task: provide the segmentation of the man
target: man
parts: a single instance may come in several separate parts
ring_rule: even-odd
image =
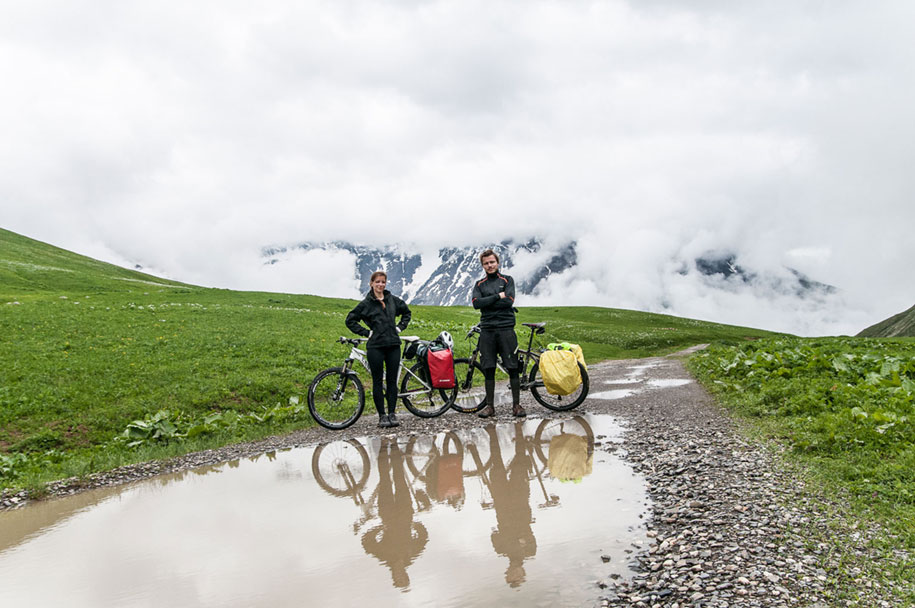
[[[525,560],[535,557],[537,549],[536,539],[532,530],[533,517],[530,502],[530,483],[528,474],[532,467],[531,456],[526,448],[528,444],[523,432],[523,423],[517,420],[514,425],[514,453],[506,470],[499,439],[500,431],[491,425],[488,427],[490,454],[489,485],[496,517],[497,527],[491,532],[491,541],[496,553],[508,557],[509,564],[505,574],[506,582],[513,588],[517,588],[525,581],[526,573],[523,565]]]
[[[485,407],[477,414],[483,418],[494,416],[494,396],[496,361],[497,354],[501,357],[502,363],[509,375],[512,399],[512,414],[521,418],[527,414],[520,405],[520,379],[516,352],[518,347],[517,338],[514,330],[515,322],[514,300],[515,290],[513,279],[498,272],[499,264],[499,257],[492,249],[488,249],[479,255],[486,276],[475,284],[472,294],[473,307],[481,311],[479,348],[485,381]]]

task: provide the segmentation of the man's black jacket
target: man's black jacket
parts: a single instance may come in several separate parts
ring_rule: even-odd
[[[509,276],[496,272],[478,281],[473,288],[472,297],[472,306],[481,311],[481,318],[480,325],[481,329],[493,329],[514,328],[515,324],[514,302],[515,296],[515,288],[513,279]],[[506,293],[504,299],[499,296],[500,292]]]

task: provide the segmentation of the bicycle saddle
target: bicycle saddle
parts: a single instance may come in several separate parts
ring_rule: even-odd
[[[538,323],[522,323],[522,325],[529,327],[535,330],[535,333],[540,334],[545,332],[544,328],[546,324],[545,322],[540,322]]]
[[[402,341],[407,342],[414,342],[419,340],[421,339],[417,336],[406,336],[400,335],[402,336],[399,336]]]

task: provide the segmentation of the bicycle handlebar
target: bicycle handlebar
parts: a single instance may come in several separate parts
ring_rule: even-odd
[[[473,325],[467,333],[465,338],[469,339],[475,334],[481,333],[481,329],[479,324]],[[530,328],[537,333],[543,333],[542,329],[543,323],[536,324],[522,323],[524,325]]]
[[[342,344],[346,344],[357,345],[364,342],[368,342],[368,338],[352,338],[340,337],[337,341]]]
[[[368,338],[358,337],[360,338],[353,338],[341,337],[336,341],[342,344],[346,344],[357,345],[368,341]],[[399,336],[401,341],[416,341],[420,340],[418,336]]]

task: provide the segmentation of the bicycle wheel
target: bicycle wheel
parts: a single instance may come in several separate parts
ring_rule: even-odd
[[[406,463],[411,471],[417,478],[426,479],[430,472],[430,466],[442,456],[450,454],[463,455],[463,445],[455,433],[449,430],[435,435],[411,436],[404,450]]]
[[[356,375],[351,373],[345,375],[342,367],[325,369],[315,377],[308,389],[307,398],[310,414],[323,427],[334,430],[343,429],[353,424],[361,415],[365,404],[365,393],[362,383]]]
[[[370,472],[370,459],[365,449],[360,442],[354,439],[349,439],[322,444],[316,447],[312,457],[312,469],[313,475],[318,485],[328,493],[335,496],[347,496],[359,491],[364,487]]]
[[[451,406],[457,393],[457,389],[433,389],[429,381],[428,371],[423,363],[417,362],[413,367],[407,370],[401,383],[400,396],[407,409],[415,415],[426,418],[438,416]]]
[[[544,419],[539,425],[535,432],[534,439],[536,450],[542,462],[547,464],[549,457],[549,450],[552,439],[561,435],[577,435],[583,437],[587,443],[589,456],[593,453],[594,445],[594,434],[592,428],[583,416],[575,416],[570,419]]]
[[[470,360],[466,358],[457,358],[454,362],[456,377],[458,382],[456,398],[451,407],[456,410],[463,413],[473,413],[482,409],[485,405],[485,392],[483,371],[478,361],[474,361],[474,366],[470,367]]]
[[[549,409],[556,411],[566,411],[575,408],[584,401],[589,391],[589,378],[584,366],[578,363],[582,381],[573,393],[566,395],[553,395],[546,390],[539,372],[539,362],[535,362],[529,374],[529,388],[536,401]]]

